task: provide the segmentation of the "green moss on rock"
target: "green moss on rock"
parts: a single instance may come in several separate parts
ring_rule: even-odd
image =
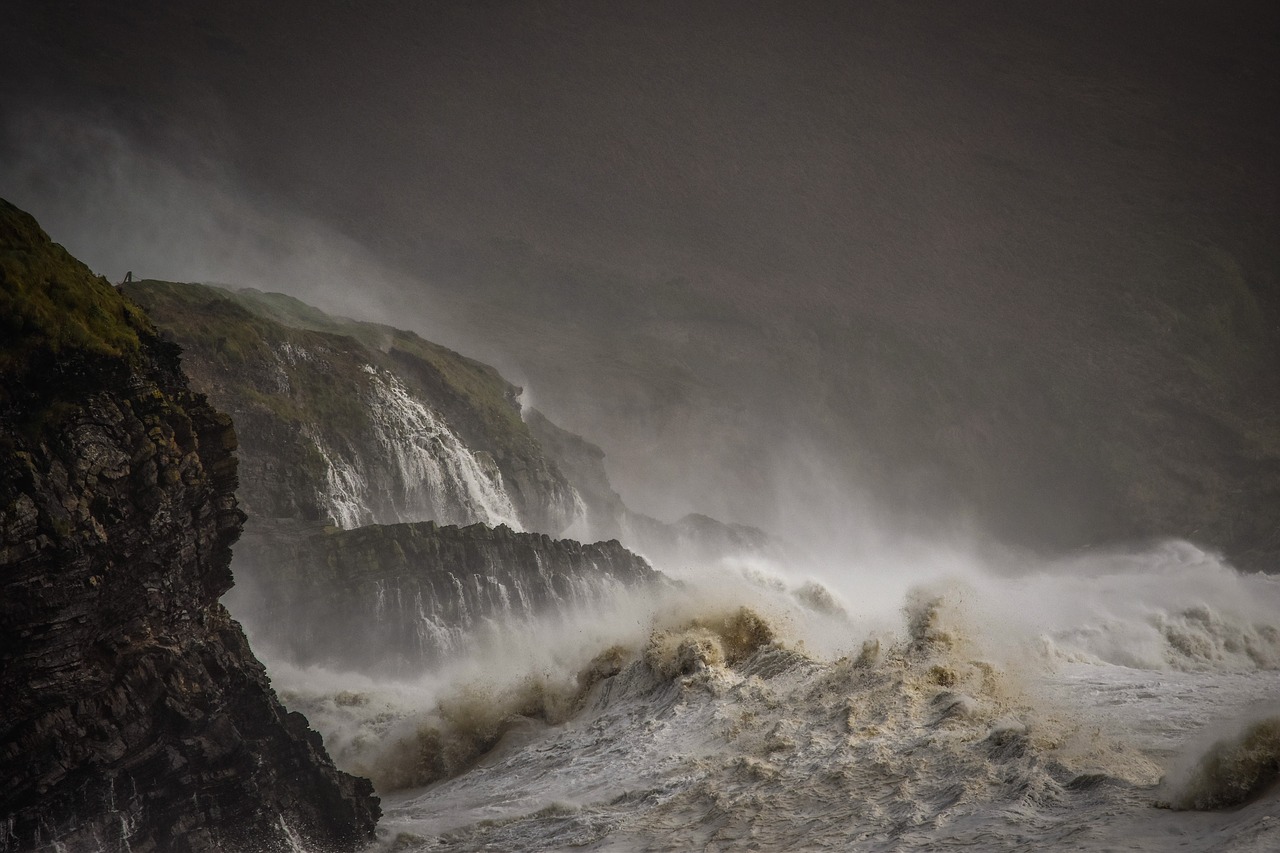
[[[23,373],[41,353],[55,355],[81,352],[87,355],[115,357],[136,356],[140,345],[139,336],[154,332],[144,313],[101,277],[96,275],[48,237],[33,217],[0,198],[0,341],[0,369],[13,375]]]
[[[386,456],[370,405],[375,375],[393,374],[408,392],[439,414],[479,460],[492,459],[525,527],[560,531],[567,522],[574,503],[569,484],[545,455],[519,414],[518,391],[492,368],[408,332],[382,325],[334,317],[284,294],[147,280],[126,285],[126,291],[147,309],[163,332],[181,344],[192,381],[235,418],[244,437],[242,498],[253,517],[323,518],[328,465],[316,445],[350,457]]]

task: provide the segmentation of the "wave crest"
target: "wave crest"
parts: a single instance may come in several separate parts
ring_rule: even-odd
[[[1163,782],[1169,797],[1161,804],[1177,810],[1215,810],[1241,806],[1260,798],[1280,785],[1280,716],[1272,716],[1248,724],[1235,735],[1214,742],[1193,765]]]
[[[730,614],[706,618],[695,619],[681,628],[654,632],[645,653],[645,660],[654,671],[665,678],[691,674],[713,667],[734,666],[775,640],[775,632],[764,619],[748,608],[743,607]]]

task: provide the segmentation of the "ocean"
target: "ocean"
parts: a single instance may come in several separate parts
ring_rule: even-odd
[[[567,601],[531,619],[487,618],[445,659],[412,675],[382,678],[317,666],[293,666],[256,644],[286,705],[306,713],[341,768],[372,777],[384,804],[378,849],[399,851],[552,850],[1091,850],[1276,851],[1280,841],[1280,577],[1241,574],[1215,555],[1173,540],[1142,549],[1093,553],[1055,561],[961,556],[941,549],[844,565],[837,559],[799,571],[753,558],[665,568],[674,581],[656,589],[611,588],[599,598]]]

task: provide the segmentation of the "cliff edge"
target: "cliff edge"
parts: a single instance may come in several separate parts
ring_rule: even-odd
[[[187,387],[176,346],[159,340],[144,313],[45,236],[33,218],[0,199],[0,696],[0,849],[179,851],[286,849],[297,840],[322,851],[349,848],[371,839],[379,810],[369,782],[337,772],[305,718],[282,708],[242,632],[217,599],[231,587],[230,550],[244,519],[236,504],[235,436],[230,420]]]

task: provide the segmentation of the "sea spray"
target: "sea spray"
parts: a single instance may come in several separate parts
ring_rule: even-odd
[[[1053,660],[1109,663],[1141,669],[1190,671],[1269,670],[1280,668],[1280,577],[1241,574],[1218,556],[1182,542],[1167,542],[1148,550],[1096,554],[1032,566],[1024,576],[1003,579],[999,586],[985,580],[983,588],[990,593],[984,615],[993,633],[1005,626],[1006,644],[1025,643],[1028,636],[1039,636],[1040,649]]]
[[[1097,550],[1057,560],[1002,553],[989,556],[978,550],[964,551],[918,545],[901,555],[886,553],[843,565],[834,557],[816,561],[805,570],[823,583],[857,624],[889,627],[908,589],[940,583],[957,584],[950,599],[967,610],[969,622],[979,626],[987,652],[1033,671],[1053,662],[1111,664],[1143,669],[1185,671],[1251,671],[1280,669],[1280,577],[1240,573],[1220,556],[1186,542],[1172,540],[1144,548]]]
[[[716,660],[738,660],[744,653],[772,636],[764,618],[742,608],[741,601],[752,602],[778,624],[804,625],[812,632],[835,617],[807,608],[787,596],[774,601],[755,585],[730,577],[720,584],[704,587],[689,585],[643,588],[615,587],[610,594],[508,622],[487,622],[485,632],[471,632],[469,645],[422,671],[418,676],[383,680],[314,666],[291,666],[263,642],[261,651],[270,660],[275,681],[292,706],[303,711],[323,733],[338,764],[404,786],[409,776],[398,760],[390,770],[377,769],[384,743],[430,740],[432,730],[453,728],[463,716],[449,711],[452,707],[479,709],[484,703],[457,698],[487,696],[490,705],[512,709],[506,716],[530,716],[544,720],[559,719],[555,697],[576,697],[583,688],[584,672],[600,672],[611,654],[616,659],[624,648],[633,659],[673,629],[716,635]],[[490,744],[488,723],[462,737],[469,742]],[[439,767],[454,772],[464,763],[447,756]],[[476,751],[469,746],[447,752],[470,755]],[[432,773],[417,775],[418,785]]]
[[[992,664],[967,657],[963,615],[943,596],[924,589],[906,604],[905,630],[873,651],[823,661],[798,650],[780,626],[751,610],[708,610],[683,621],[659,617],[642,649],[616,650],[603,678],[574,700],[568,719],[539,721],[532,730],[511,718],[506,729],[519,737],[486,758],[479,767],[397,800],[390,814],[399,827],[445,849],[537,849],[550,810],[555,810],[557,839],[609,839],[609,845],[728,849],[752,843],[767,849],[847,844],[952,825],[963,838],[967,821],[990,814],[1005,822],[1027,807],[1057,809],[1072,798],[1074,780],[1107,774],[1110,750],[1064,760],[1055,752],[1065,733]],[[456,808],[464,803],[483,820],[461,821]]]
[[[313,673],[277,674],[277,682],[325,735],[341,765],[366,767],[388,790],[386,826],[405,850],[554,849],[574,844],[671,850],[822,847],[875,850],[934,849],[944,846],[1106,848],[1106,831],[1124,814],[1137,838],[1158,830],[1151,804],[1160,766],[1125,716],[1107,725],[1109,683],[1137,713],[1153,690],[1178,697],[1182,679],[1257,672],[1269,659],[1240,638],[1265,640],[1280,616],[1271,579],[1241,576],[1212,556],[1185,545],[1134,555],[1093,555],[1082,567],[1029,561],[1021,574],[941,570],[892,581],[823,583],[770,566],[710,565],[661,591],[570,610],[569,619],[533,619],[495,646],[472,649],[412,682],[369,682],[353,698]],[[1187,613],[1188,625],[1206,626],[1224,641],[1190,657],[1168,627],[1172,618]],[[1109,662],[1123,636],[1144,638],[1135,658],[1153,669],[1126,669]],[[1142,673],[1165,673],[1148,689]],[[1227,703],[1235,693],[1205,694]]]
[[[678,628],[653,631],[645,651],[644,660],[651,669],[664,678],[693,674],[714,667],[733,667],[775,640],[774,631],[766,621],[750,609],[743,607],[732,613],[696,618]]]
[[[1248,717],[1220,730],[1209,746],[1198,745],[1179,759],[1162,781],[1160,803],[1174,809],[1195,810],[1223,809],[1237,807],[1275,791],[1280,784],[1280,715],[1270,713],[1265,716]]]
[[[735,587],[726,578],[711,586],[686,585],[601,602],[597,608],[559,611],[552,620],[526,623],[521,630],[474,647],[474,653],[397,688],[418,707],[400,708],[404,725],[396,726],[418,742],[433,741],[432,749],[448,754],[415,777],[417,784],[451,775],[466,764],[456,756],[475,757],[478,746],[492,745],[505,723],[516,717],[563,723],[591,683],[581,673],[602,671],[602,652],[619,670],[621,657],[642,662],[660,680],[735,668],[767,646],[789,647],[817,666],[806,650],[825,644],[817,638],[842,630],[848,649],[858,648],[856,660],[871,661],[856,628],[826,607],[809,609],[789,595],[745,581]],[[954,692],[967,687],[996,698],[1005,687],[993,664],[964,657],[974,651],[973,643],[954,622],[961,618],[942,592],[924,589],[913,591],[907,604],[905,643],[928,684]],[[291,699],[303,703],[321,727],[333,711],[322,706],[369,707],[383,724],[395,714],[372,698],[350,699],[315,691],[316,681],[300,688],[295,681],[312,681],[307,672],[284,669],[277,675]],[[390,775],[366,763],[361,770],[399,779],[394,786],[403,787],[412,775],[398,769]],[[463,743],[460,747],[447,743],[446,732],[453,732]],[[403,753],[404,743],[390,747],[389,753]],[[342,759],[341,744],[334,752]]]

